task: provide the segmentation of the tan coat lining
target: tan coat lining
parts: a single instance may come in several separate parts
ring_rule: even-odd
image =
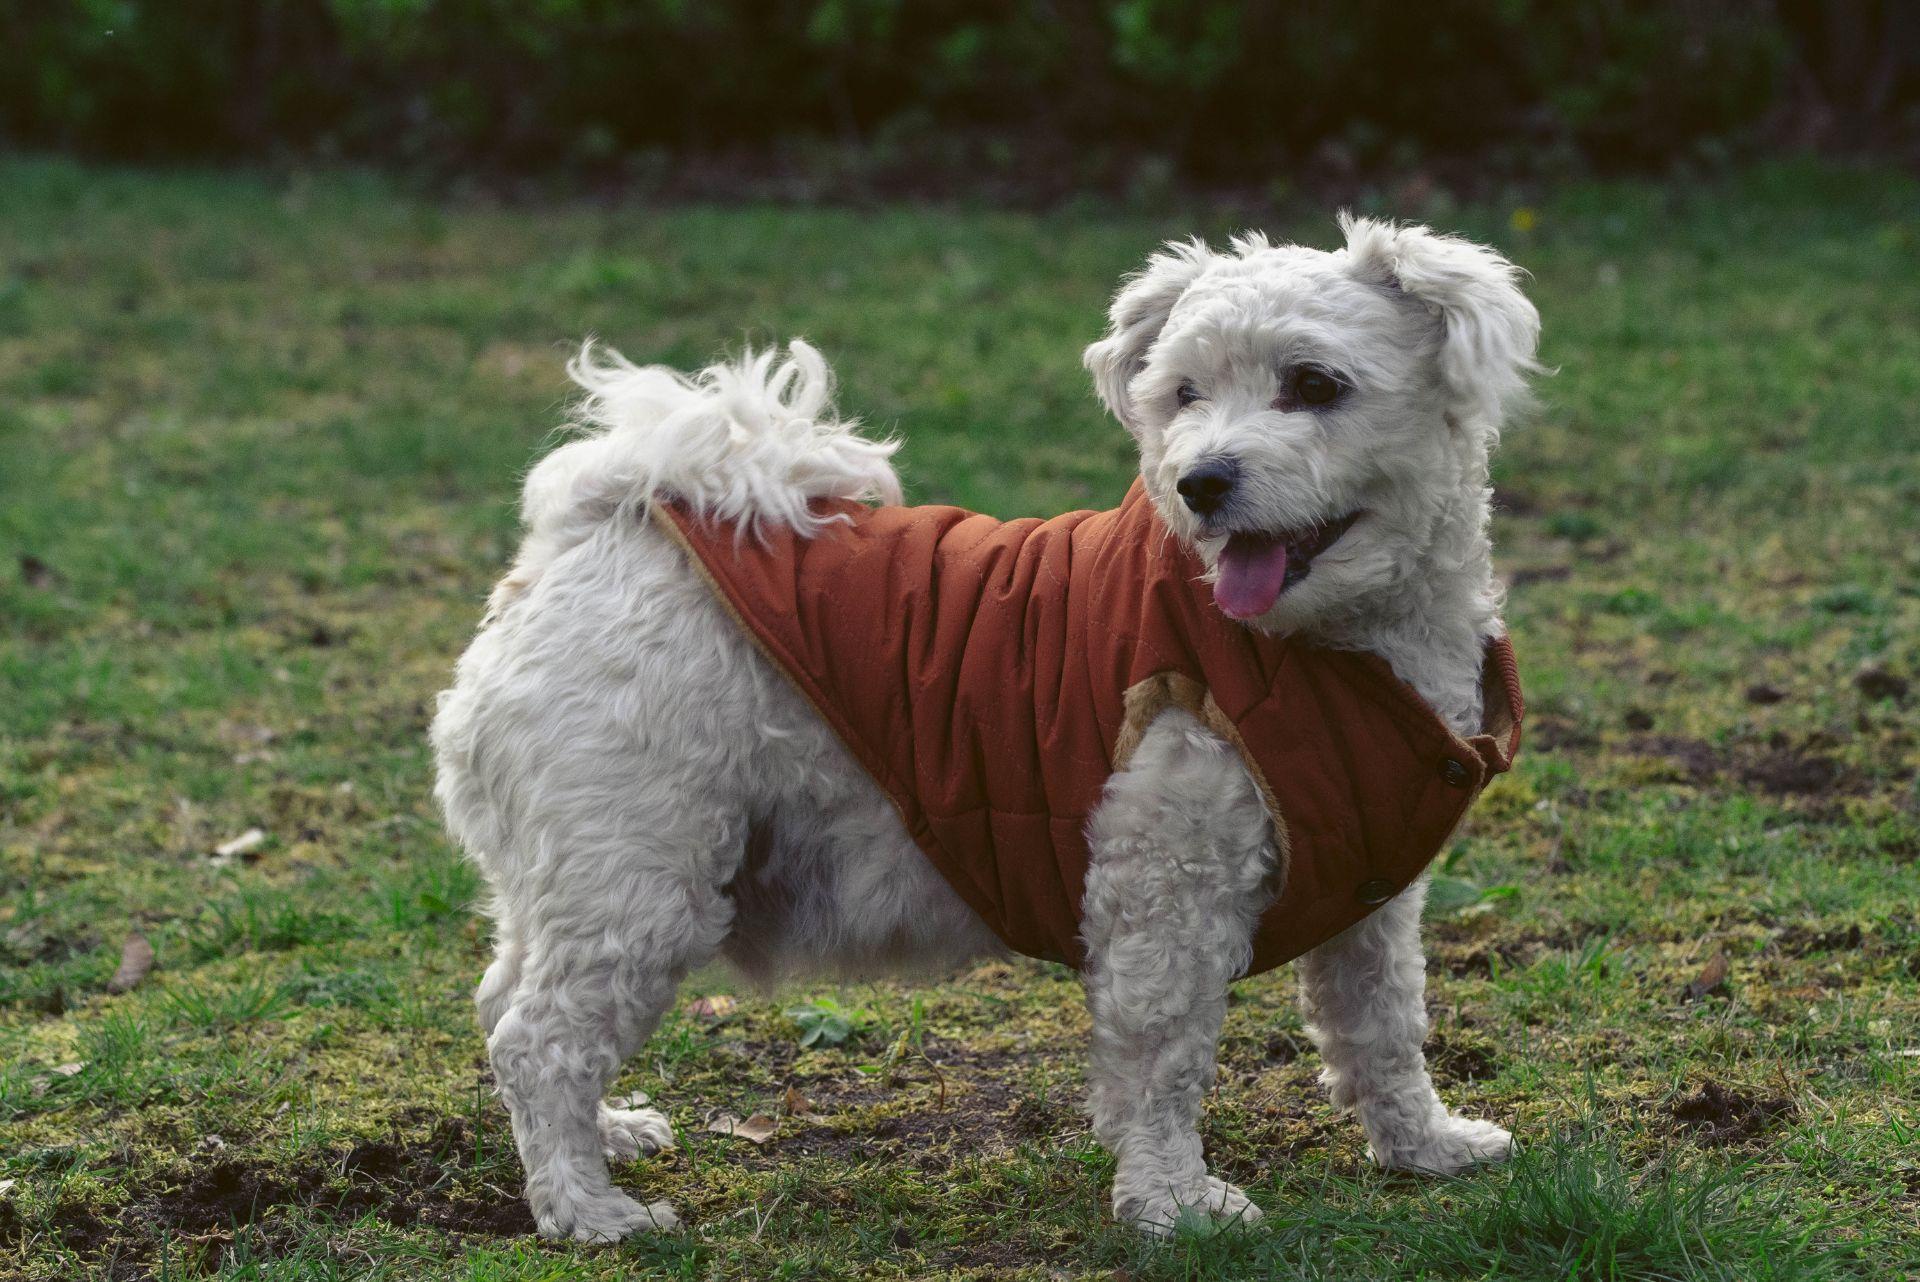
[[[1114,745],[1112,768],[1115,774],[1127,768],[1153,721],[1170,707],[1187,711],[1214,733],[1232,744],[1262,797],[1273,827],[1277,859],[1272,885],[1276,894],[1284,883],[1290,859],[1290,838],[1277,798],[1236,726],[1199,682],[1179,672],[1161,672],[1143,680],[1126,690],[1123,697],[1124,719]]]

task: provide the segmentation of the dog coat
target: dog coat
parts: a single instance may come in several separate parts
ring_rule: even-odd
[[[1280,856],[1276,895],[1259,922],[1249,974],[1272,968],[1339,934],[1407,887],[1438,854],[1486,780],[1511,766],[1523,708],[1514,655],[1504,636],[1486,646],[1483,732],[1456,736],[1382,658],[1257,633],[1221,615],[1201,578],[1204,568],[1165,528],[1137,480],[1118,509],[1007,522],[952,507],[872,507],[842,500],[815,505],[832,520],[811,537],[773,526],[758,533],[702,518],[676,503],[654,505],[656,524],[684,548],[727,610],[810,703],[893,802],[914,841],[959,894],[1014,952],[1077,965],[1084,961],[1079,912],[1090,852],[1085,829],[1111,775],[1126,766],[1152,719],[1167,707],[1184,707],[1235,746],[1270,810]]]

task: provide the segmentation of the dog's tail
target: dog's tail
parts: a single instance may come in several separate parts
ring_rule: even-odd
[[[579,437],[547,455],[527,477],[521,509],[527,535],[514,570],[495,593],[496,606],[531,584],[545,565],[616,514],[660,497],[678,499],[704,514],[754,530],[767,523],[811,533],[821,522],[809,505],[820,497],[900,502],[900,483],[889,460],[899,443],[860,435],[857,422],[838,418],[832,408],[833,375],[819,352],[795,338],[782,361],[777,351],[744,352],[738,359],[715,364],[690,376],[663,366],[640,367],[588,340],[567,371],[585,393],[575,407],[572,426]]]

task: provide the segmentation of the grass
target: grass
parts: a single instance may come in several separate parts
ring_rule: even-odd
[[[615,1248],[557,1248],[527,1239],[518,1168],[467,1003],[487,954],[474,877],[447,846],[428,803],[427,713],[514,542],[514,482],[560,415],[566,345],[596,331],[636,358],[698,363],[723,345],[804,332],[837,362],[848,407],[907,435],[913,493],[1015,515],[1113,500],[1130,470],[1126,436],[1099,415],[1076,363],[1114,281],[1163,235],[1229,230],[1228,215],[1029,215],[919,210],[525,208],[419,200],[365,177],[154,174],[12,159],[0,171],[0,1183],[0,1276],[465,1279],[930,1277],[1779,1278],[1920,1276],[1920,800],[1912,680],[1920,674],[1920,187],[1890,173],[1776,165],[1705,184],[1573,186],[1518,220],[1502,207],[1405,210],[1499,242],[1532,271],[1554,376],[1537,421],[1511,430],[1499,464],[1498,550],[1533,711],[1529,746],[1450,852],[1431,932],[1432,1062],[1452,1103],[1513,1125],[1526,1148],[1514,1166],[1451,1182],[1381,1175],[1320,1093],[1285,972],[1238,986],[1205,1130],[1212,1161],[1268,1208],[1264,1226],[1150,1246],[1105,1221],[1107,1162],[1077,1112],[1084,1017],[1069,974],[997,961],[935,983],[803,987],[714,1015],[691,1001],[732,987],[707,973],[617,1085],[662,1100],[685,1137],[678,1153],[620,1169],[617,1179],[680,1207],[693,1229]],[[106,991],[129,931],[151,938],[159,964],[132,992]],[[782,1117],[766,1148],[703,1131],[717,1111]],[[846,1037],[805,1047],[793,1010],[852,1013]],[[1328,244],[1326,216],[1269,221],[1273,229]],[[256,826],[266,841],[229,859],[213,848]]]

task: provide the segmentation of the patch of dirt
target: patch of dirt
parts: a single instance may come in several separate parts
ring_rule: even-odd
[[[1552,582],[1565,581],[1572,576],[1572,567],[1563,563],[1537,566],[1521,567],[1509,572],[1508,583],[1510,587],[1517,588],[1536,582]]]
[[[812,1113],[832,1115],[876,1105],[895,1095],[895,1090],[876,1079],[863,1077],[852,1081],[835,1077],[793,1078],[793,1083],[813,1104]],[[928,1076],[924,1065],[911,1065],[908,1076]]]
[[[1259,1181],[1277,1165],[1327,1147],[1330,1134],[1349,1124],[1329,1111],[1324,1094],[1309,1075],[1243,1095],[1235,1116],[1229,1119],[1219,1107],[1210,1107],[1202,1121],[1202,1135],[1211,1170],[1222,1178],[1244,1185]]]
[[[1036,1263],[1035,1254],[1025,1244],[1001,1237],[993,1237],[962,1244],[947,1251],[939,1259],[946,1268],[957,1270],[979,1270],[979,1277],[1001,1277],[1024,1268],[1032,1268]]]
[[[57,1208],[48,1225],[29,1224],[21,1214],[17,1204],[10,1200],[0,1200],[0,1246],[13,1246],[23,1243],[32,1232],[49,1231],[72,1250],[90,1254],[98,1251],[112,1240],[117,1216],[110,1212],[84,1206],[70,1205]]]
[[[1695,1093],[1671,1104],[1670,1112],[1677,1127],[1706,1144],[1730,1144],[1752,1139],[1772,1128],[1777,1121],[1790,1117],[1797,1111],[1791,1101],[1781,1097],[1748,1095],[1725,1087],[1708,1078]]]
[[[950,1079],[944,1107],[932,1096],[920,1110],[886,1115],[862,1126],[857,1118],[826,1125],[814,1124],[796,1132],[784,1131],[763,1149],[741,1150],[737,1160],[751,1166],[778,1165],[793,1157],[831,1156],[855,1163],[879,1160],[904,1164],[933,1175],[949,1169],[959,1158],[1008,1151],[1029,1134],[1022,1128],[1033,1123],[1033,1113],[1024,1098],[1016,1104],[1014,1089],[1005,1083],[988,1080],[959,1084]]]
[[[288,635],[290,639],[314,648],[330,648],[351,640],[358,630],[350,626],[345,626],[323,620],[299,621],[295,620]]]
[[[1650,735],[1634,739],[1631,749],[1644,757],[1663,758],[1678,768],[1683,781],[1700,786],[1729,777],[1778,796],[1825,797],[1853,790],[1853,783],[1843,766],[1831,757],[1788,747],[1776,740],[1771,750],[1755,756],[1729,754],[1704,741],[1686,737]]]
[[[1726,773],[1726,762],[1721,753],[1705,741],[1677,736],[1646,736],[1633,741],[1633,749],[1642,756],[1665,759],[1679,769],[1687,781],[1697,785],[1709,782]]]
[[[1059,1134],[1072,1128],[1081,1122],[1081,1117],[1077,1110],[1066,1105],[1060,1098],[1029,1093],[1021,1096],[1006,1115],[1006,1122],[1011,1132],[1026,1138],[1035,1139]]]
[[[48,934],[33,925],[21,925],[0,933],[0,960],[17,965],[60,962],[78,954],[93,951],[99,944],[99,938],[81,930],[65,936]]]
[[[340,1159],[338,1168],[348,1181],[348,1192],[336,1203],[340,1210],[357,1215],[371,1212],[397,1227],[420,1223],[462,1235],[521,1236],[534,1232],[533,1218],[523,1199],[517,1195],[518,1179],[511,1181],[516,1192],[475,1196],[463,1195],[453,1187],[452,1175],[471,1165],[476,1140],[466,1118],[445,1118],[427,1139],[367,1141],[353,1147]],[[495,1144],[511,1148],[504,1130],[491,1138]]]
[[[18,566],[22,583],[29,588],[43,589],[55,586],[61,581],[61,577],[44,559],[29,553],[19,555]]]
[[[1441,1035],[1429,1037],[1425,1047],[1428,1068],[1435,1080],[1442,1085],[1455,1085],[1467,1082],[1484,1081],[1496,1075],[1500,1067],[1499,1061],[1490,1049],[1482,1045]]]
[[[1018,1083],[1016,1070],[1039,1051],[983,1050],[932,1037],[924,1048],[931,1063],[910,1057],[900,1065],[908,1085],[892,1087],[868,1077],[853,1081],[814,1078],[799,1085],[826,1121],[783,1120],[778,1135],[764,1147],[734,1146],[734,1160],[753,1167],[778,1165],[797,1157],[827,1156],[857,1164],[882,1159],[936,1175],[964,1157],[1008,1151],[1022,1141],[1072,1129],[1077,1118],[1070,1097],[1041,1097]],[[860,1111],[901,1100],[903,1088],[923,1096],[916,1108],[866,1120]]]
[[[943,1066],[959,1066],[976,1071],[995,1072],[1027,1065],[1041,1058],[1043,1053],[1036,1048],[1011,1049],[1007,1048],[978,1048],[958,1041],[937,1037],[928,1037],[925,1042],[925,1053],[935,1062]]]
[[[1491,938],[1457,942],[1446,939],[1444,923],[1437,923],[1432,931],[1428,948],[1429,956],[1456,978],[1492,977],[1496,963],[1502,970],[1530,966],[1548,953],[1573,950],[1605,932],[1597,929],[1565,928],[1552,931],[1523,931]]]
[[[1821,929],[1802,924],[1795,924],[1781,928],[1773,941],[1773,947],[1789,956],[1798,958],[1813,954],[1837,951],[1857,952],[1869,946],[1869,936],[1858,923],[1845,926]]]
[[[869,1132],[876,1140],[900,1140],[942,1144],[967,1152],[1006,1147],[1014,1090],[1002,1082],[979,1082],[957,1095],[950,1093],[944,1109],[935,1104],[927,1110],[894,1114],[877,1120]]]
[[[1525,727],[1525,744],[1529,749],[1551,752],[1567,749],[1584,749],[1597,747],[1599,740],[1593,733],[1564,718],[1543,715],[1531,719]]]
[[[129,1206],[104,1209],[76,1205],[59,1207],[47,1226],[68,1248],[107,1267],[108,1276],[140,1277],[164,1240],[199,1239],[218,1244],[233,1228],[252,1226],[271,1243],[279,1237],[276,1212],[291,1208],[349,1221],[370,1214],[397,1228],[425,1224],[458,1235],[523,1236],[534,1232],[531,1214],[517,1193],[470,1195],[455,1188],[457,1174],[470,1165],[475,1141],[465,1118],[446,1118],[426,1138],[369,1140],[330,1154],[292,1172],[251,1158],[212,1155],[159,1176],[160,1190],[137,1197]],[[28,1230],[10,1203],[0,1203],[0,1242],[20,1239]]]
[[[1495,490],[1492,501],[1493,509],[1498,512],[1516,516],[1528,516],[1537,515],[1541,510],[1541,503],[1530,494],[1500,485]]]
[[[1869,700],[1889,699],[1899,701],[1906,699],[1910,686],[1908,680],[1879,665],[1868,665],[1861,668],[1854,676],[1854,686]]]
[[[1833,758],[1809,754],[1804,755],[1788,750],[1776,750],[1742,767],[1740,774],[1742,780],[1775,794],[1820,796],[1839,791],[1844,772]]]
[[[225,1158],[187,1169],[181,1183],[143,1206],[146,1216],[171,1229],[192,1234],[254,1223],[271,1208],[284,1204],[311,1202],[323,1178],[317,1170],[304,1171],[295,1183],[277,1177],[272,1168],[241,1159]]]
[[[1788,697],[1787,692],[1773,686],[1762,683],[1749,686],[1745,692],[1745,698],[1748,703],[1759,706],[1772,706],[1785,701]]]
[[[1282,1066],[1293,1062],[1300,1054],[1300,1041],[1290,1034],[1277,1034],[1267,1040],[1263,1048],[1264,1055],[1263,1066]]]
[[[742,1056],[775,1077],[783,1077],[788,1075],[799,1055],[799,1048],[792,1040],[770,1039],[759,1039],[735,1044],[735,1048]]]

